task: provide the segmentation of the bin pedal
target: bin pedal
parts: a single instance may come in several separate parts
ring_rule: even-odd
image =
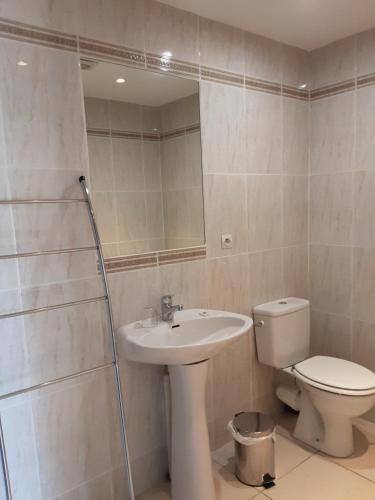
[[[267,489],[271,488],[271,487],[275,486],[275,482],[273,481],[276,479],[269,474],[267,473],[263,475],[263,486]]]

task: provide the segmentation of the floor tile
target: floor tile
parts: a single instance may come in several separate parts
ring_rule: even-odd
[[[330,460],[374,482],[375,482],[375,444],[369,444],[368,439],[363,433],[356,429],[354,430],[354,439],[355,447],[353,455],[347,458],[325,457]]]
[[[337,465],[329,460],[318,455],[314,455],[277,482],[275,487],[267,490],[266,496],[274,500],[374,500],[375,496],[375,484]]]
[[[170,483],[165,482],[165,483],[160,484],[143,494],[137,497],[136,500],[171,500],[170,491]]]
[[[238,481],[236,477],[225,467],[219,464],[215,463],[213,464],[214,472],[215,489],[217,500],[248,500],[253,498],[259,493],[258,489],[246,485]]]

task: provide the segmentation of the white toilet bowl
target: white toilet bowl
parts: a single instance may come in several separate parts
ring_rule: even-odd
[[[330,455],[338,457],[345,457],[353,454],[353,428],[352,419],[364,414],[372,408],[375,403],[375,373],[355,363],[336,358],[324,356],[315,356],[295,365],[292,371],[296,378],[301,391],[300,406],[300,412],[294,434],[296,438]]]

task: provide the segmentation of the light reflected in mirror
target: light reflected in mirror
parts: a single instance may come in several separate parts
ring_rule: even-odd
[[[91,194],[105,257],[110,257],[197,246],[204,244],[204,232],[200,125],[199,112],[199,85],[196,81],[108,63],[82,59],[81,65],[84,93],[90,170],[89,174]]]

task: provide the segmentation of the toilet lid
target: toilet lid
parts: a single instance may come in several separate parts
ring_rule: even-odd
[[[294,366],[294,370],[305,378],[317,383],[323,386],[327,386],[327,390],[331,389],[334,393],[334,389],[350,391],[367,391],[375,390],[375,374],[370,370],[362,366],[352,362],[337,358],[324,356],[315,356],[299,363]]]

